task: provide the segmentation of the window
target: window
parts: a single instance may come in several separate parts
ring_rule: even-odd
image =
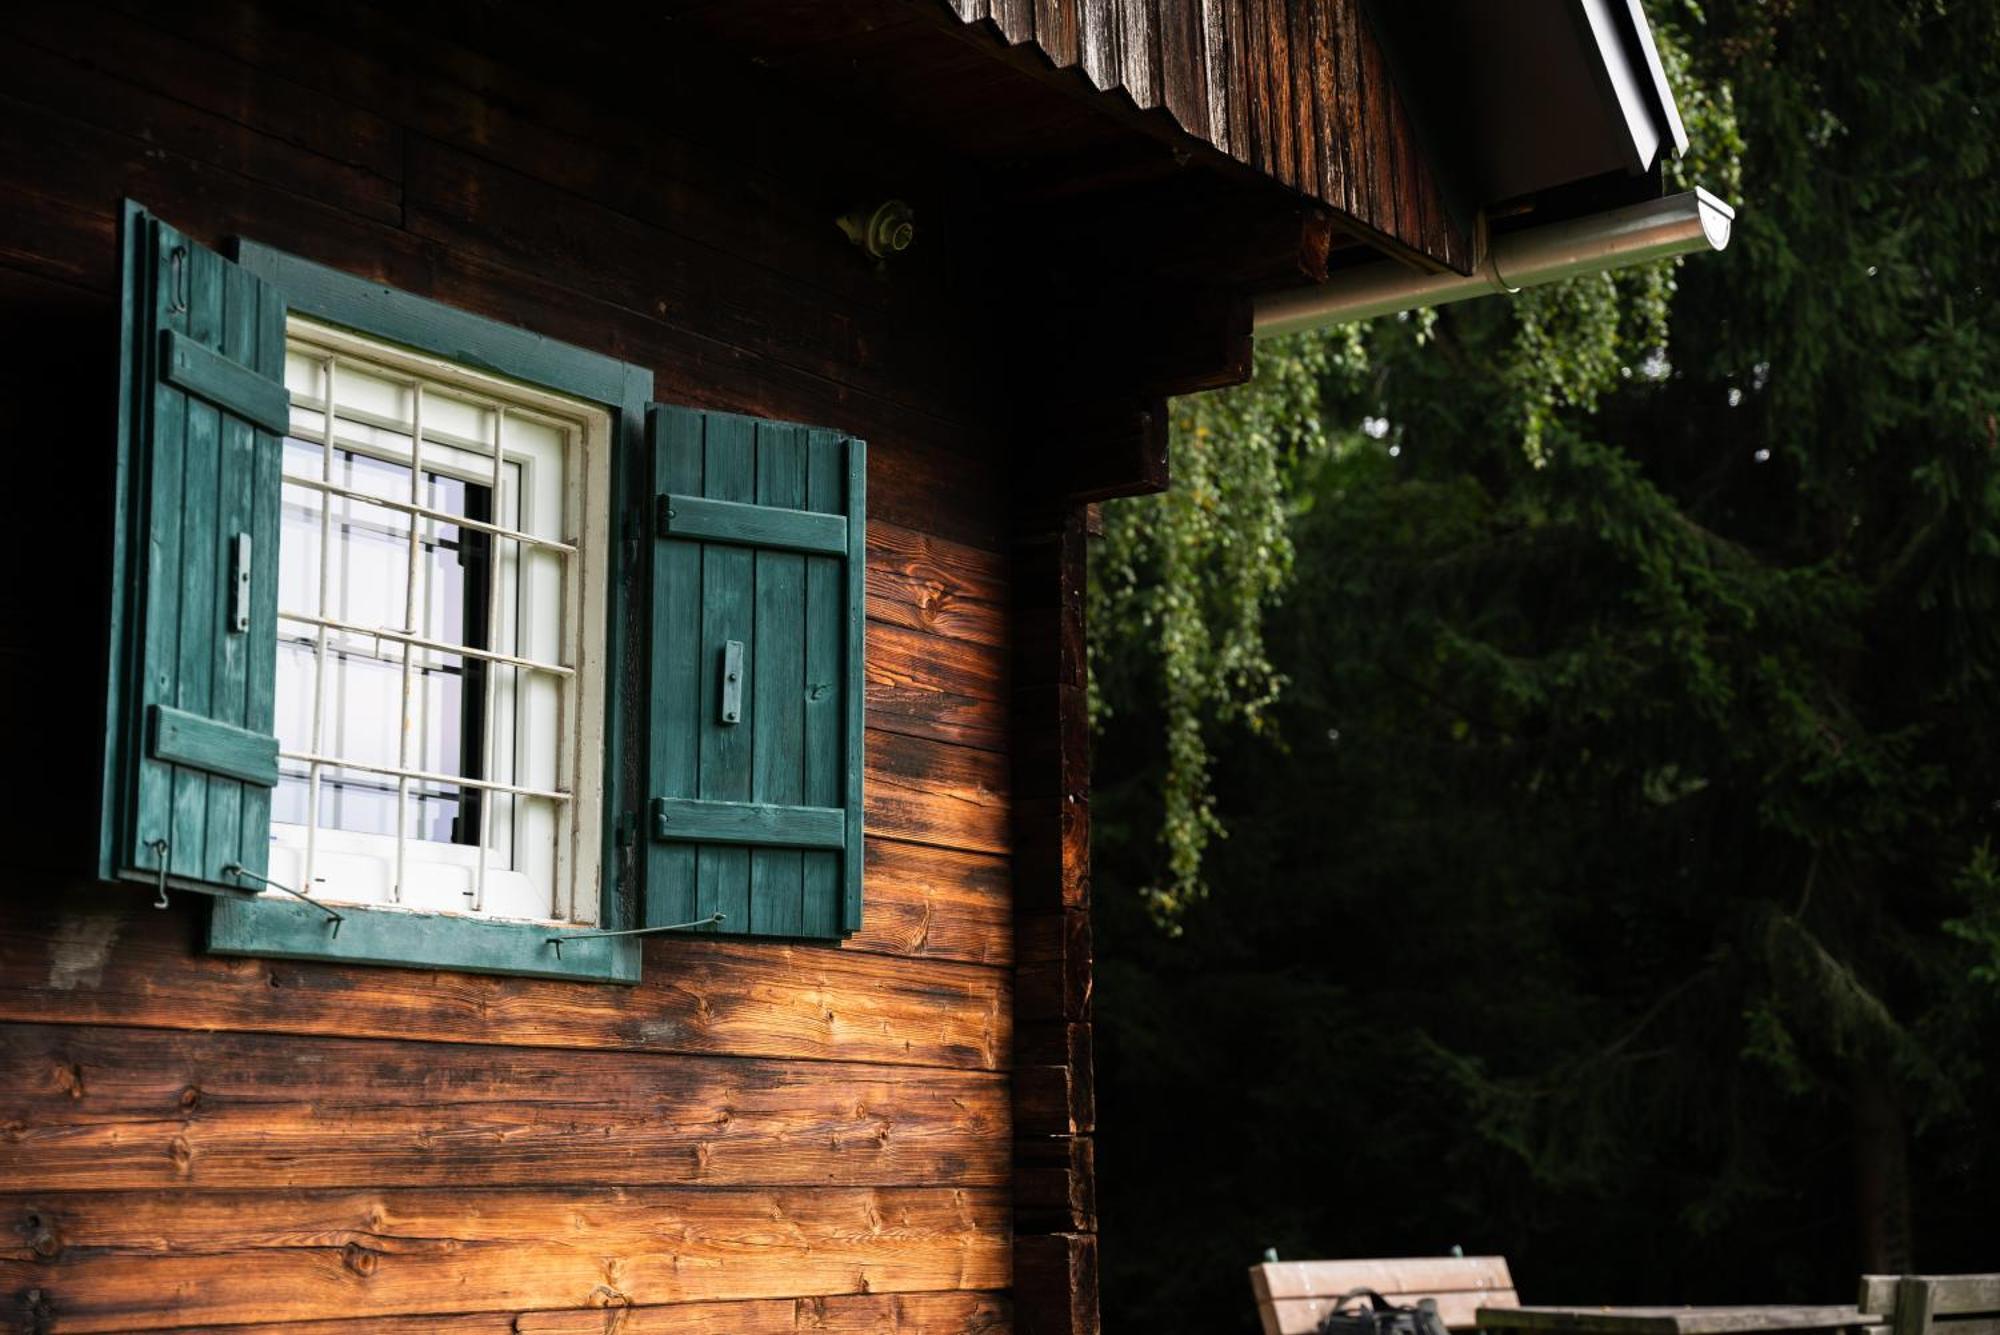
[[[632,982],[644,934],[691,930],[834,941],[861,925],[865,445],[836,431],[650,403],[650,372],[244,242],[233,263],[128,203],[100,872],[104,878],[212,896],[211,951]]]
[[[608,510],[609,416],[603,410],[294,318],[286,341],[291,430],[283,445],[276,677],[279,780],[273,796],[271,878],[333,903],[363,903],[500,918],[594,924],[601,801],[595,758],[602,753],[604,612],[603,549]]]

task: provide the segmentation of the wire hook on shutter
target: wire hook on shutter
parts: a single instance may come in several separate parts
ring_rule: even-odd
[[[325,914],[332,927],[331,936],[337,937],[345,916],[299,890],[279,883],[251,871],[237,863],[230,863],[221,868],[224,875],[256,882],[305,902]]]
[[[153,905],[157,909],[164,910],[170,906],[167,890],[167,882],[171,844],[165,838],[156,838],[148,845],[155,851],[158,862],[157,898]]]
[[[190,304],[189,298],[188,251],[186,246],[175,246],[170,255],[170,313],[181,314],[188,311]]]
[[[546,938],[547,943],[554,948],[556,960],[561,961],[561,945],[566,941],[639,936],[691,930],[723,923],[727,915],[719,911],[705,918],[684,923],[628,929],[574,932]]]

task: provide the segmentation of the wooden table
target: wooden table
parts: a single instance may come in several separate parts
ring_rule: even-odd
[[[1756,1335],[1761,1332],[1797,1332],[1854,1330],[1881,1322],[1850,1306],[1765,1306],[1647,1307],[1574,1306],[1479,1307],[1475,1318],[1481,1331],[1514,1332],[1518,1335]]]

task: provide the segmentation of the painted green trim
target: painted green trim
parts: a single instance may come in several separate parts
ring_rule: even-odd
[[[99,869],[105,880],[157,881],[164,849],[169,880],[221,887],[225,864],[265,869],[273,764],[266,763],[273,704],[268,682],[276,655],[276,563],[256,565],[247,584],[239,583],[226,555],[234,542],[275,551],[279,493],[276,444],[262,427],[283,401],[283,297],[260,280],[128,200],[121,214],[121,323],[118,437],[114,470],[109,635]]]
[[[845,814],[839,809],[750,802],[655,797],[653,801],[653,836],[656,840],[791,848],[842,849],[846,842]]]
[[[661,495],[658,500],[658,525],[661,536],[846,557],[849,549],[848,522],[842,516],[750,503],[724,501],[684,495]]]
[[[866,577],[867,445],[857,438],[849,441],[847,502],[849,550],[846,565],[847,586],[846,754],[847,789],[845,807],[847,825],[843,869],[843,929],[849,933],[860,930],[863,907],[864,836],[865,654]]]
[[[129,199],[122,203],[119,231],[121,284],[118,340],[117,435],[108,524],[111,578],[105,683],[105,713],[100,790],[98,876],[104,880],[115,880],[123,869],[124,832],[131,823],[123,748],[132,731],[130,716],[134,696],[128,627],[136,612],[137,593],[129,554],[138,543],[131,496],[143,473],[137,452],[144,410],[136,395],[140,385],[150,392],[151,374],[146,364],[151,352],[141,295],[152,291],[150,218],[142,207]]]
[[[161,330],[160,375],[168,383],[280,437],[290,430],[290,396],[282,383],[270,379],[228,357],[191,340],[177,330]]]
[[[636,925],[642,904],[639,804],[645,751],[643,670],[644,603],[649,549],[644,539],[653,489],[648,485],[644,427],[653,378],[650,370],[358,277],[253,241],[239,240],[235,257],[243,267],[285,291],[292,310],[314,319],[604,406],[613,411],[610,510],[613,548],[605,565],[607,658],[600,926],[609,931]],[[635,940],[564,944],[559,968],[541,955],[542,928],[388,910],[344,910],[351,920],[338,939],[306,922],[283,938],[286,951],[263,951],[239,944],[252,938],[229,936],[231,953],[292,953],[301,958],[363,959],[345,941],[356,915],[387,914],[397,928],[414,920],[426,924],[418,941],[446,936],[467,943],[457,954],[436,950],[421,959],[399,949],[392,934],[380,937],[366,961],[629,982],[637,979],[639,952]],[[217,922],[268,906],[261,901],[219,903]],[[590,961],[616,955],[617,967],[593,968]],[[491,949],[500,965],[476,953]]]
[[[467,365],[556,390],[608,406],[628,407],[629,364],[410,293],[390,288],[246,239],[237,243],[237,262],[285,291],[293,311]],[[641,414],[650,390],[650,372],[644,372],[648,387],[638,404]]]
[[[155,703],[149,710],[150,753],[156,759],[213,773],[268,788],[276,787],[279,776],[277,738]]]
[[[640,977],[641,947],[636,939],[601,938],[564,941],[559,951],[549,940],[577,928],[546,924],[500,922],[382,908],[339,906],[344,920],[336,924],[314,906],[286,898],[217,898],[210,921],[207,949],[218,954],[447,969],[455,971],[635,984]]]
[[[641,808],[646,790],[644,771],[648,754],[646,660],[651,545],[647,531],[651,487],[645,423],[654,380],[650,370],[625,363],[614,425],[616,449],[612,463],[610,503],[617,543],[607,570],[610,583],[606,603],[607,664],[603,831],[600,924],[607,929],[624,929],[642,924],[645,899]]]

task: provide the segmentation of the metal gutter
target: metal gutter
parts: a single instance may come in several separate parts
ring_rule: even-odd
[[[1498,236],[1492,241],[1485,264],[1472,275],[1420,272],[1395,261],[1374,262],[1338,273],[1319,285],[1258,296],[1253,306],[1253,335],[1261,338],[1371,319],[1378,316],[1498,293],[1504,294],[1589,273],[1610,271],[1689,253],[1724,250],[1729,240],[1735,210],[1699,187],[1689,192]]]

